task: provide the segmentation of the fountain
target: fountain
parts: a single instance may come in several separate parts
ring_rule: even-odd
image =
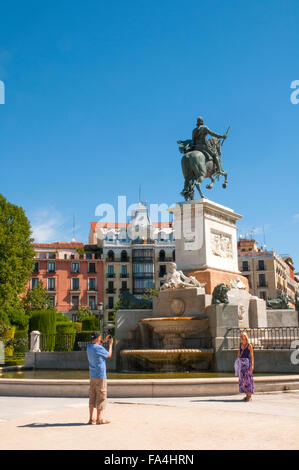
[[[213,355],[213,349],[209,348],[184,348],[184,339],[193,335],[205,332],[208,328],[208,322],[207,318],[199,319],[195,317],[163,317],[159,318],[147,318],[140,320],[140,323],[148,325],[162,339],[163,349],[145,349],[121,350],[121,357],[132,357],[138,360],[145,361],[155,369],[161,371],[198,370],[205,370],[210,368]]]
[[[143,369],[148,368],[165,372],[172,372],[184,370],[206,370],[210,368],[213,356],[213,349],[205,347],[189,348],[185,346],[185,340],[190,339],[196,335],[198,337],[192,341],[208,344],[210,339],[209,330],[209,323],[206,315],[199,314],[196,316],[162,316],[150,318],[144,318],[139,321],[139,326],[147,328],[148,336],[153,336],[162,340],[162,348],[144,349],[125,349],[120,352],[121,357],[127,361],[127,364],[134,363],[134,367]],[[183,298],[187,290],[189,295],[204,295],[203,285],[193,278],[187,278],[181,271],[177,271],[174,264],[173,270],[160,291],[160,295],[155,304],[159,315],[159,306],[163,306],[163,297],[167,297],[167,302],[170,303],[172,313],[183,314],[185,309],[185,304],[182,298],[177,298],[180,291]],[[138,331],[142,331],[141,327]],[[133,361],[129,360],[133,357]]]

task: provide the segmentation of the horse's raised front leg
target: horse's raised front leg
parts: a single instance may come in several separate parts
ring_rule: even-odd
[[[212,175],[210,177],[211,181],[212,182],[205,187],[208,189],[212,189],[214,185],[215,181],[215,180]]]
[[[226,188],[228,183],[227,172],[222,172],[223,175],[225,179],[224,183],[222,185],[223,188]]]

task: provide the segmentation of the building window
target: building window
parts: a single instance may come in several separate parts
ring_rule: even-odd
[[[112,277],[116,276],[114,274],[114,269],[113,265],[108,265],[108,277]]]
[[[49,300],[49,304],[53,307],[55,307],[56,303],[56,299],[54,295],[50,295],[49,297],[48,295]]]
[[[89,278],[88,281],[88,290],[93,291],[97,290],[96,289],[96,278]]]
[[[71,298],[71,304],[73,308],[73,309],[77,310],[79,306],[80,302],[79,299],[79,295],[72,295]]]
[[[96,273],[96,263],[92,262],[91,262],[89,263],[88,264],[88,272],[91,273]]]
[[[72,278],[72,290],[79,290],[79,280],[80,282],[79,278]]]
[[[173,261],[175,261],[175,250],[173,250],[172,255]]]
[[[92,310],[96,310],[96,296],[88,296],[88,304],[90,309]]]
[[[86,253],[86,259],[90,260],[91,258],[92,260],[92,254],[90,253]]]
[[[165,261],[165,252],[164,250],[160,250],[159,255],[159,261]]]
[[[265,270],[264,260],[258,260],[258,270]]]
[[[47,257],[47,253],[44,252],[40,252],[39,255],[39,259],[46,259]]]
[[[164,277],[165,274],[166,276],[166,265],[160,265],[159,273],[159,277]]]
[[[38,273],[39,271],[39,262],[35,262],[34,264],[33,273]]]
[[[265,274],[259,274],[259,287],[265,287],[267,286],[266,282],[266,278]]]
[[[47,279],[47,289],[53,291],[54,291],[56,286],[56,281],[55,283],[56,279],[52,277]]]
[[[127,276],[127,267],[126,265],[122,265],[121,272],[121,277],[126,278]]]
[[[55,262],[48,262],[48,272],[50,273],[54,273],[55,271]]]
[[[127,287],[127,281],[122,281],[122,285],[121,290],[123,291],[128,290]]]
[[[35,277],[36,278],[32,278],[31,281],[31,287],[33,290],[33,288],[38,286],[39,280],[39,279]]]
[[[114,252],[111,250],[109,250],[107,256],[107,258],[109,262],[113,262],[115,258],[114,256]]]
[[[108,309],[113,309],[114,305],[114,298],[112,297],[108,297]]]
[[[126,262],[128,261],[128,257],[127,252],[126,250],[122,250],[121,255],[121,262]]]
[[[242,264],[242,271],[249,271],[249,266],[248,261],[243,261]]]
[[[79,263],[77,262],[72,262],[71,269],[72,272],[75,273],[79,273]]]
[[[48,254],[48,259],[55,259],[56,256],[55,253],[51,252],[49,253]]]

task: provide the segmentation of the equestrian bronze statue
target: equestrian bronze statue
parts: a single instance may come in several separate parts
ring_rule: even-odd
[[[201,188],[202,181],[206,178],[210,178],[211,183],[206,186],[207,189],[211,189],[215,182],[215,177],[224,176],[225,180],[222,186],[226,188],[228,183],[227,174],[222,168],[221,153],[221,147],[228,134],[230,127],[225,134],[221,135],[211,131],[204,123],[203,118],[199,117],[197,120],[197,126],[192,133],[192,140],[178,141],[180,153],[185,153],[181,161],[182,169],[185,180],[183,191],[181,193],[184,197],[186,201],[194,199],[194,186],[196,187],[201,197],[204,198]],[[213,136],[207,140],[207,135]],[[222,138],[222,144],[220,141]]]

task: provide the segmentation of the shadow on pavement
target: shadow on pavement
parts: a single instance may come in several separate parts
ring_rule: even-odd
[[[203,399],[199,400],[189,400],[192,402],[199,402],[197,403],[204,402],[230,402],[234,403],[239,402],[239,403],[245,401],[242,399]]]
[[[55,427],[65,427],[80,426],[84,426],[89,425],[90,427],[90,424],[86,423],[30,423],[32,424],[21,425],[17,427],[24,428],[36,428]]]

